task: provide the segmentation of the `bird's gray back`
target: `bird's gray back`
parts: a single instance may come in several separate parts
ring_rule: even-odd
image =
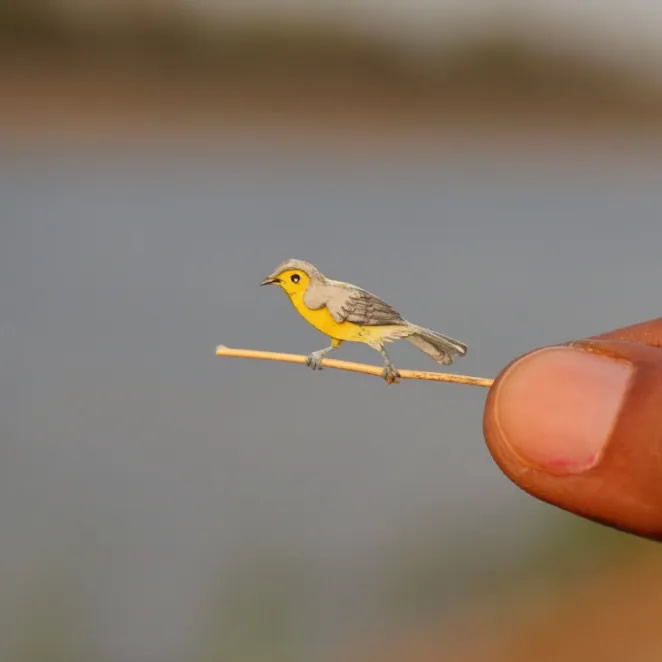
[[[338,281],[324,280],[326,282],[311,284],[304,297],[304,303],[311,308],[318,308],[325,304],[335,321],[340,322],[347,321],[366,326],[376,326],[398,324],[407,324],[401,316],[394,308],[375,295],[359,287]]]

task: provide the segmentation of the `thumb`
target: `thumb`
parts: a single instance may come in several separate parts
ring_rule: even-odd
[[[498,465],[515,483],[534,496],[572,512],[647,537],[662,539],[662,322],[661,318],[580,341],[539,349],[515,360],[500,373],[489,393],[484,414],[484,432],[489,449]]]

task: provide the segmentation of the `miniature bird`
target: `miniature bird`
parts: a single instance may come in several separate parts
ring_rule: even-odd
[[[305,362],[313,369],[321,370],[323,357],[346,341],[364,343],[381,353],[384,363],[383,377],[389,384],[398,381],[399,376],[384,347],[384,343],[399,339],[405,339],[439,363],[447,365],[452,363],[454,356],[464,356],[468,347],[459,341],[411,323],[401,317],[399,313],[375,295],[351,284],[326,278],[314,265],[301,260],[289,259],[278,266],[271,275],[264,280],[261,285],[275,284],[285,291],[297,311],[314,327],[331,338],[331,346],[312,352]]]

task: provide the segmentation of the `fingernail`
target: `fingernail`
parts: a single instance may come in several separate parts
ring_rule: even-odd
[[[556,474],[569,474],[583,472],[599,463],[618,416],[633,373],[633,365],[624,361],[570,347],[554,347],[536,351],[514,363],[500,379],[495,396],[495,419],[504,442],[523,463]]]

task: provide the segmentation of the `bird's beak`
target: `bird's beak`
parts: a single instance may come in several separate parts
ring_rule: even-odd
[[[260,284],[262,286],[270,284],[273,284],[281,282],[279,278],[270,276],[263,280]]]

